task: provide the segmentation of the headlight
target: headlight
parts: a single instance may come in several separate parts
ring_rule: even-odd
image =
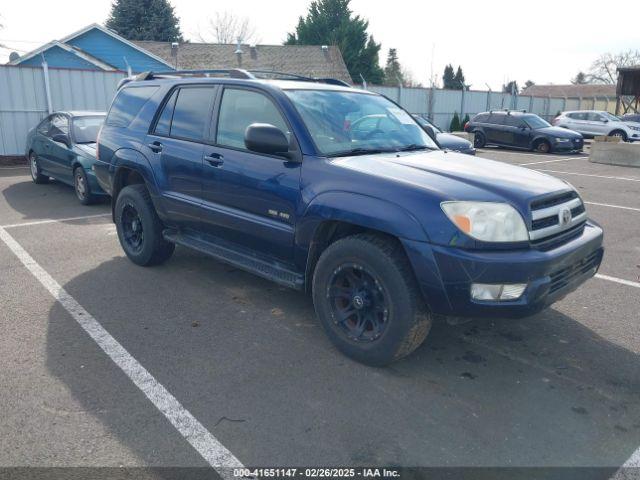
[[[630,126],[629,128],[635,131],[640,131],[640,127]]]
[[[511,205],[504,203],[463,201],[457,202],[442,202],[441,207],[449,219],[462,231],[475,239],[487,242],[516,242],[529,240],[529,235],[522,216]]]
[[[571,140],[572,139],[564,138],[555,138],[555,141],[558,142],[570,142]]]

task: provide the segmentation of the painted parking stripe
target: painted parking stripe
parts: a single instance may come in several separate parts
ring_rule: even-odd
[[[640,182],[640,178],[627,177],[607,176],[591,174],[577,173],[573,172],[559,171],[543,169],[534,169],[542,172],[557,173],[562,174],[582,176],[599,178],[608,179],[620,180],[627,181]]]
[[[602,203],[586,201],[584,203],[586,204],[606,207],[615,208],[640,212],[640,208],[616,205]]]
[[[9,228],[24,227],[29,226],[40,225],[52,223],[72,221],[105,217],[112,215],[109,213],[105,213],[103,214],[89,215],[85,216],[71,217],[59,219],[50,219],[19,223],[4,225],[0,226],[0,228]]]
[[[28,166],[24,165],[26,166],[4,166],[0,167],[0,170],[5,170],[24,169],[28,169]]]
[[[588,157],[567,157],[569,158],[565,158],[550,160],[535,162],[531,162],[527,163],[519,164],[519,166],[524,166],[541,164],[552,163],[568,161],[575,160],[582,160],[590,158]]]
[[[624,285],[633,287],[638,288],[640,288],[640,282],[631,281],[610,276],[607,275],[597,274],[596,273],[595,277],[600,279],[609,281]]]
[[[225,447],[161,384],[113,337],[102,327],[100,323],[41,267],[4,228],[0,227],[0,238],[32,274],[66,310],[109,357],[131,380],[178,431],[184,438],[222,477],[229,480],[234,478],[231,468],[243,467],[241,462]]]

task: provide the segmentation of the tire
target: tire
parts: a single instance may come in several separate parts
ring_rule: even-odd
[[[613,130],[609,135],[609,136],[616,137],[620,138],[623,142],[627,142],[628,138],[627,133],[622,130]]]
[[[477,148],[483,148],[486,144],[486,139],[485,135],[481,132],[477,131],[479,132],[474,132],[474,147]]]
[[[383,366],[405,357],[422,344],[431,329],[432,319],[424,304],[409,262],[400,243],[396,240],[372,234],[359,234],[336,241],[323,252],[317,264],[312,280],[312,293],[315,310],[326,333],[332,342],[342,353],[359,362],[373,366]]]
[[[92,194],[91,191],[86,173],[83,167],[78,166],[73,170],[74,184],[74,189],[77,197],[81,204],[85,205],[89,205],[96,202],[96,196]]]
[[[551,151],[551,144],[546,140],[539,140],[534,146],[534,150],[539,153],[544,153],[544,154],[552,152]]]
[[[124,187],[117,197],[115,208],[115,220],[117,232],[120,243],[128,258],[134,263],[141,266],[149,266],[161,264],[171,257],[175,248],[174,244],[165,240],[162,234],[163,227],[154,207],[149,194],[144,185],[137,184]]]
[[[39,165],[38,158],[35,152],[30,152],[28,160],[29,162],[31,177],[34,183],[39,184],[44,184],[49,182],[49,177],[41,173],[41,170]]]

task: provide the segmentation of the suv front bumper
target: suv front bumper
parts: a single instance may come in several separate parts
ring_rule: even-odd
[[[447,316],[466,317],[492,317],[515,318],[533,315],[574,290],[597,272],[603,256],[603,231],[597,224],[588,221],[582,235],[561,246],[549,251],[541,251],[533,249],[508,251],[468,251],[457,248],[433,245],[423,242],[407,240],[402,241],[411,262],[425,300],[433,313]],[[471,283],[496,284],[527,284],[527,288],[519,299],[506,301],[478,301],[471,299]]]

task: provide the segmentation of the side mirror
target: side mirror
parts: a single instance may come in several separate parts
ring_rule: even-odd
[[[525,130],[526,130],[530,128],[526,125],[521,125],[519,128],[524,131]]]
[[[71,147],[71,143],[69,138],[67,135],[58,133],[52,136],[52,140],[57,143],[61,143],[65,145],[69,148]]]
[[[605,118],[603,121],[603,123],[608,123],[609,121],[609,120]]]
[[[255,123],[248,126],[245,132],[245,145],[248,150],[264,154],[288,156],[289,148],[289,142],[285,134],[278,128],[269,124],[259,123]]]

